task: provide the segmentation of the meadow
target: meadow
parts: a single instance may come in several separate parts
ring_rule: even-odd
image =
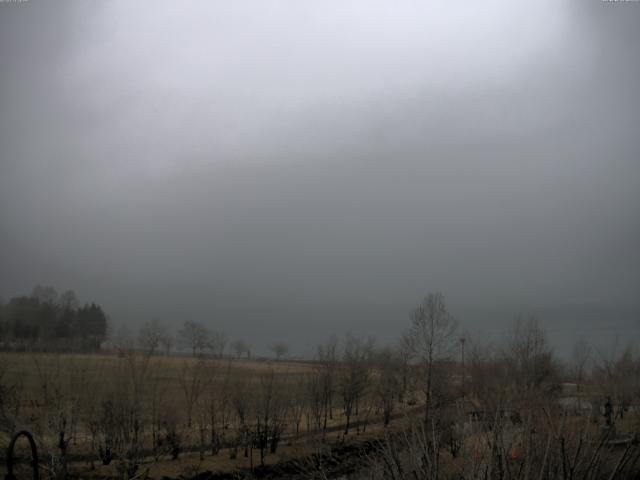
[[[509,478],[598,479],[632,478],[640,473],[640,356],[631,348],[616,356],[600,358],[588,365],[579,354],[571,365],[555,359],[537,320],[516,324],[510,342],[494,346],[467,341],[465,362],[435,346],[435,340],[452,344],[448,323],[429,322],[429,312],[417,319],[397,347],[377,347],[373,341],[349,336],[339,343],[335,338],[318,347],[315,357],[307,361],[239,358],[194,349],[193,354],[166,354],[155,348],[126,347],[99,353],[0,353],[0,449],[4,452],[14,432],[27,429],[37,440],[41,478],[341,478],[446,479]],[[19,457],[26,458],[25,443],[20,444]],[[22,463],[22,475],[28,475],[28,465]]]
[[[318,450],[318,444],[344,444],[345,414],[337,399],[325,400],[323,388],[322,379],[317,364],[300,362],[155,355],[133,350],[119,354],[0,353],[3,427],[0,444],[3,453],[9,443],[9,431],[25,429],[35,433],[44,470],[55,476],[74,474],[111,477],[134,476],[143,468],[146,475],[153,477],[175,477],[203,470],[223,472],[242,470],[308,456]],[[372,398],[363,396],[353,414],[351,435],[363,439],[380,430],[381,415]]]

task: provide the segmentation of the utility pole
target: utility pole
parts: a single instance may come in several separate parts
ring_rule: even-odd
[[[461,353],[462,375],[462,391],[463,401],[465,398],[465,379],[466,375],[465,368],[464,345],[465,347],[466,338],[461,336],[460,340],[461,348]]]

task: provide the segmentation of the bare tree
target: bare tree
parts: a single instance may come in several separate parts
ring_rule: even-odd
[[[592,354],[592,347],[583,337],[574,344],[572,352],[572,362],[571,367],[573,376],[579,387],[584,378],[586,366],[590,359]]]
[[[31,296],[36,299],[43,303],[48,303],[55,304],[58,300],[58,293],[53,287],[49,286],[43,286],[39,284],[33,289]]]
[[[317,367],[319,375],[317,379],[320,383],[322,398],[322,405],[324,418],[323,423],[323,430],[326,431],[328,419],[333,419],[333,399],[336,388],[336,380],[338,368],[338,363],[337,352],[338,342],[337,337],[331,336],[327,342],[323,345],[318,345],[317,356]]]
[[[227,427],[230,404],[230,365],[223,368],[216,362],[207,362],[205,400],[202,404],[205,423],[208,423],[210,437],[209,444],[212,455],[216,455],[222,446],[224,431]]]
[[[441,453],[447,442],[446,434],[436,427],[434,419],[429,427],[419,423],[410,423],[398,434],[387,434],[375,456],[370,457],[372,465],[378,463],[382,471],[379,476],[370,477],[396,480],[449,478],[461,479],[532,479],[552,478],[556,479],[639,478],[640,444],[630,440],[625,447],[608,445],[608,438],[602,436],[598,429],[594,429],[589,418],[579,419],[570,419],[562,412],[554,412],[547,404],[532,404],[522,427],[516,435],[510,421],[502,415],[499,409],[489,415],[490,420],[483,435],[461,431],[457,449],[462,451],[463,462],[452,462]]]
[[[517,318],[507,343],[505,353],[508,367],[511,373],[510,377],[521,388],[526,391],[537,387],[554,373],[555,368],[552,351],[547,341],[545,332],[542,328],[538,319],[535,315],[531,314],[526,317]]]
[[[130,331],[126,324],[120,324],[112,339],[113,346],[120,356],[124,356],[128,352],[133,349],[134,345],[134,340]]]
[[[64,361],[60,356],[52,357],[46,365],[35,355],[33,360],[38,376],[38,383],[39,391],[31,405],[32,421],[36,432],[42,440],[41,445],[41,451],[50,458],[48,462],[54,476],[64,478],[68,476],[69,451],[77,440],[81,415],[81,407],[93,390],[94,377],[89,376],[87,363],[76,359]]]
[[[230,452],[230,457],[235,458],[238,445],[244,445],[245,449],[245,457],[249,454],[248,449],[250,441],[250,434],[248,420],[251,411],[252,401],[252,397],[250,389],[253,379],[242,373],[233,376],[229,385],[230,391],[230,402],[235,412],[237,420],[236,430],[237,434],[234,446]]]
[[[372,341],[365,341],[348,336],[345,345],[342,365],[339,371],[338,386],[343,403],[343,410],[346,422],[344,432],[345,435],[349,433],[351,417],[354,412],[357,414],[360,400],[369,383],[371,371],[371,366],[370,362],[372,351]]]
[[[227,343],[227,339],[225,334],[221,332],[215,332],[211,333],[209,347],[213,356],[217,358],[223,358],[225,349]]]
[[[618,354],[617,341],[609,352],[598,350],[599,357],[595,363],[594,370],[594,375],[597,379],[603,397],[611,397],[614,404],[615,416],[623,418],[628,405],[635,397],[640,396],[640,355],[633,344],[629,344],[622,352]]]
[[[281,436],[284,429],[287,416],[288,406],[288,402],[285,385],[283,385],[282,375],[277,375],[273,369],[269,369],[268,371],[260,376],[258,389],[254,398],[254,406],[255,423],[253,426],[253,432],[256,443],[260,451],[260,457],[261,465],[263,465],[267,447],[270,453],[276,453]]]
[[[326,411],[324,374],[320,369],[316,369],[305,376],[305,386],[306,396],[308,400],[308,408],[306,412],[307,422],[307,433],[311,434],[311,424],[318,430],[322,428],[322,421],[323,415]],[[325,416],[325,430],[326,428],[326,414]]]
[[[146,352],[153,354],[164,346],[166,337],[168,334],[167,329],[156,318],[143,324],[138,333],[138,346]]]
[[[290,386],[290,403],[289,408],[291,421],[295,428],[295,433],[296,439],[299,438],[301,421],[304,414],[309,408],[309,399],[307,387],[307,375],[301,374],[296,374],[294,380]]]
[[[149,377],[151,356],[147,354],[143,355],[133,350],[127,350],[122,353],[113,376],[105,387],[106,391],[101,401],[95,428],[98,438],[98,453],[103,463],[107,466],[114,458],[120,478],[127,479],[135,476],[144,457],[144,452],[142,448],[145,404],[146,397],[149,393],[147,382]]]
[[[238,340],[234,341],[231,346],[232,349],[235,353],[237,358],[239,358],[243,355],[246,354],[248,359],[250,356],[250,348],[248,344],[239,338]]]
[[[77,309],[79,305],[78,298],[73,290],[67,290],[61,294],[58,299],[58,303],[63,309],[70,310]]]
[[[402,335],[395,350],[395,356],[397,360],[397,364],[399,380],[397,396],[399,402],[404,403],[407,401],[407,396],[410,386],[411,369],[412,347],[411,343],[407,335]]]
[[[201,355],[209,345],[210,337],[210,331],[203,325],[197,322],[188,320],[183,323],[182,327],[178,333],[178,338],[182,347],[191,350],[193,356]]]
[[[166,330],[164,334],[161,339],[161,348],[162,348],[165,355],[170,355],[174,346],[174,340],[173,336],[170,331]]]
[[[166,434],[164,439],[161,434],[162,430],[167,428],[167,424],[172,422],[168,422],[168,418],[170,409],[168,405],[166,393],[167,391],[167,384],[160,372],[165,369],[157,368],[151,369],[146,382],[146,393],[148,397],[148,401],[146,404],[146,412],[148,416],[148,420],[151,430],[151,450],[157,462],[161,454],[165,453],[165,446]]]
[[[3,362],[0,365],[0,432],[6,436],[6,444],[15,432],[15,431],[21,420],[22,407],[24,403],[23,392],[24,394],[24,386],[22,380],[16,379],[7,379],[7,372],[15,368],[13,361],[7,358],[3,358]]]
[[[203,359],[198,359],[195,363],[187,361],[184,362],[179,377],[180,386],[184,396],[187,419],[187,426],[191,428],[194,410],[201,396],[204,392],[206,387],[206,361]]]
[[[469,396],[475,398],[483,410],[490,412],[497,411],[504,402],[507,393],[503,387],[508,381],[506,362],[503,355],[490,345],[474,339],[467,338],[466,370],[468,375],[467,387]]]
[[[276,342],[278,343],[274,343],[271,347],[271,351],[275,354],[276,361],[280,361],[281,360],[288,354],[289,350],[289,349],[288,345],[282,342]]]
[[[375,380],[374,391],[376,399],[383,413],[383,422],[385,427],[389,425],[397,396],[402,384],[399,373],[401,372],[401,362],[395,352],[387,347],[376,354],[374,362],[377,375]]]
[[[423,389],[425,397],[425,423],[428,419],[433,400],[434,380],[436,376],[435,368],[438,363],[450,358],[454,344],[457,327],[457,323],[449,313],[446,307],[444,296],[440,293],[429,293],[414,311],[411,320],[411,327],[405,335],[405,342],[410,348],[413,355],[420,363],[423,369],[424,381]]]

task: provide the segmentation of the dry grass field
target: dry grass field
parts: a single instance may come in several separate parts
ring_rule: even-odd
[[[114,354],[80,354],[12,353],[0,352],[0,362],[5,382],[21,384],[26,395],[38,395],[45,379],[50,378],[69,381],[78,380],[86,382],[86,386],[92,387],[95,382],[101,383],[122,373],[130,359]],[[206,365],[214,371],[229,370],[232,375],[250,375],[270,371],[283,375],[305,374],[311,367],[309,363],[296,362],[240,359],[206,359]],[[202,360],[196,357],[179,355],[163,356],[158,355],[149,358],[149,368],[157,374],[170,394],[176,394],[180,387],[179,379],[184,375],[185,371],[193,371]],[[72,389],[74,384],[67,384]]]
[[[71,471],[82,476],[122,478],[129,464],[136,462],[136,472],[153,478],[193,476],[201,471],[230,472],[307,457],[328,445],[336,445],[378,437],[382,434],[381,414],[372,390],[360,398],[349,435],[344,435],[345,416],[339,400],[334,393],[325,424],[321,405],[311,406],[318,366],[311,363],[259,360],[198,358],[189,356],[148,356],[136,351],[120,355],[82,354],[0,353],[0,379],[5,393],[3,409],[12,430],[27,429],[35,434],[43,466],[54,471]],[[0,434],[0,449],[5,450],[9,441],[8,428]],[[101,461],[107,449],[111,450],[111,462]],[[132,470],[124,475],[136,476]]]
[[[13,432],[24,429],[33,433],[38,445],[42,478],[185,478],[337,478],[350,471],[360,472],[368,478],[411,478],[407,472],[417,472],[420,478],[476,478],[484,468],[486,478],[522,478],[526,469],[535,469],[537,478],[602,478],[593,472],[606,472],[605,478],[622,478],[640,469],[640,450],[637,441],[640,430],[640,412],[620,407],[634,400],[635,377],[593,376],[570,394],[588,405],[600,405],[609,392],[614,392],[611,420],[616,428],[608,428],[601,410],[579,411],[562,405],[560,384],[550,380],[528,384],[511,370],[512,363],[490,357],[473,359],[468,366],[466,390],[462,391],[455,363],[433,363],[432,404],[424,411],[424,371],[416,364],[404,363],[381,352],[369,353],[356,341],[342,355],[305,362],[155,355],[132,350],[111,354],[0,353],[0,462],[6,462],[4,452]],[[525,366],[535,372],[541,364],[536,360]],[[27,458],[22,443],[18,455]],[[30,473],[21,465],[22,476]]]

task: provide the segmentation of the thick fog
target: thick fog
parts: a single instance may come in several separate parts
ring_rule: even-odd
[[[382,343],[394,340],[409,323],[409,312],[428,291],[442,291],[454,316],[472,333],[495,338],[518,312],[537,312],[560,354],[582,335],[606,349],[640,336],[640,2],[572,1],[507,2],[239,1],[29,1],[0,3],[0,295],[5,301],[42,283],[76,291],[80,299],[102,304],[115,325],[135,326],[155,317],[174,326],[190,318],[252,343],[258,353],[276,339],[290,343],[293,354],[304,354],[331,333],[373,335]]]

